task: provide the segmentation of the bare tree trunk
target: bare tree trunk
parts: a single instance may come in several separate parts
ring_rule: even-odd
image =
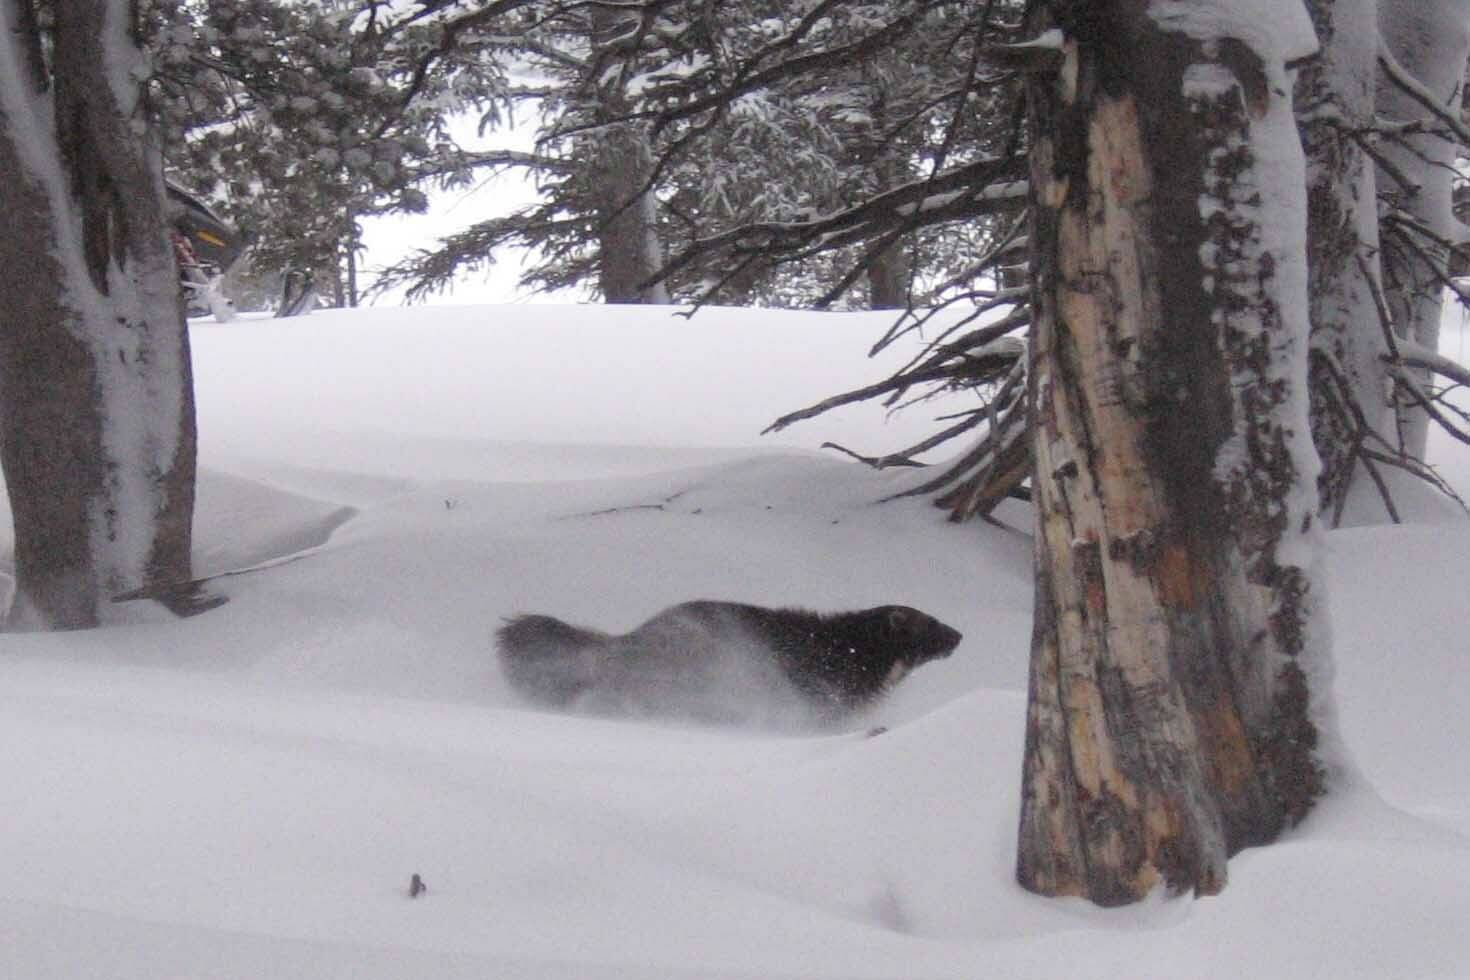
[[[1293,121],[1286,63],[1313,50],[1312,29],[1300,4],[1287,5],[1267,32],[1229,4],[1169,0],[1099,0],[1089,5],[1038,3],[1063,31],[1063,68],[1032,83],[1035,309],[1030,405],[1034,428],[1037,577],[1018,863],[1019,882],[1046,895],[1080,895],[1106,906],[1136,901],[1157,885],[1208,895],[1224,887],[1229,854],[1271,840],[1306,813],[1323,788],[1307,684],[1313,657],[1325,654],[1315,619],[1321,601],[1309,568],[1317,558],[1316,461],[1308,430],[1304,164]]]
[[[885,78],[902,73],[901,56],[890,51],[883,69],[863,72],[865,87],[868,91],[867,110],[870,120],[865,137],[857,144],[856,155],[872,172],[882,186],[898,187],[911,177],[911,147],[893,138],[889,87]],[[869,289],[869,309],[907,309],[911,302],[910,287],[913,268],[912,257],[906,247],[916,236],[904,236],[876,256],[866,270]]]
[[[1323,513],[1330,517],[1340,512],[1361,459],[1360,448],[1374,434],[1387,440],[1392,434],[1384,356],[1388,350],[1374,290],[1380,279],[1376,170],[1353,135],[1368,131],[1374,123],[1378,37],[1376,0],[1307,0],[1322,49],[1321,55],[1303,67],[1296,89],[1296,103],[1307,161],[1309,291],[1313,358],[1311,367],[1312,429],[1323,467],[1319,485]]]
[[[908,254],[901,242],[893,245],[878,255],[867,270],[870,296],[870,308],[875,310],[890,309],[905,309],[909,303],[910,262]]]
[[[653,157],[641,129],[635,124],[615,124],[603,133],[604,142],[599,152],[599,171],[604,177],[600,210],[599,253],[599,282],[605,302],[617,304],[665,304],[670,301],[664,283],[644,285],[662,266],[663,258],[657,232],[657,201],[653,194],[644,191],[644,183],[652,172]]]
[[[345,251],[346,277],[346,300],[347,306],[356,309],[360,303],[358,280],[357,257],[358,242],[355,235],[348,241]],[[353,222],[349,222],[350,227]]]
[[[1425,130],[1398,141],[1386,141],[1381,149],[1389,165],[1378,172],[1379,185],[1395,206],[1430,235],[1420,235],[1401,222],[1397,234],[1384,236],[1384,265],[1388,296],[1398,332],[1431,352],[1437,350],[1443,303],[1443,280],[1434,267],[1448,268],[1448,250],[1436,240],[1461,240],[1465,233],[1452,214],[1452,186],[1457,144],[1433,121]],[[1423,86],[1438,104],[1457,116],[1470,46],[1470,0],[1379,0],[1379,26],[1388,51],[1407,72]],[[1378,114],[1391,121],[1431,119],[1429,111],[1385,74],[1378,85]],[[1408,452],[1421,460],[1425,456],[1429,420],[1426,413],[1411,404],[1400,410],[1400,431]]]
[[[645,126],[637,122],[609,122],[598,135],[597,164],[599,207],[599,282],[605,303],[668,304],[667,287],[661,282],[648,286],[643,285],[663,266],[663,253],[658,233],[658,201],[646,186],[654,170],[654,161]],[[591,13],[598,78],[598,119],[614,120],[627,113],[624,72],[610,67],[631,54],[637,39],[638,15],[597,7]]]
[[[79,0],[53,5],[54,27],[48,44],[42,40],[30,0],[0,0],[0,210],[10,223],[0,241],[0,454],[15,521],[17,589],[7,623],[14,628],[84,628],[100,621],[107,596],[145,583],[189,579],[196,437],[188,345],[176,270],[165,227],[160,157],[139,133],[148,131],[140,84],[142,56],[130,33],[136,11],[127,3]]]

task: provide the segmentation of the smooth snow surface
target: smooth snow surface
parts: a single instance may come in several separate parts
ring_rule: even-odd
[[[1110,912],[1026,895],[1012,883],[1031,597],[1029,517],[1018,504],[1001,515],[1010,526],[950,525],[927,502],[872,503],[916,476],[878,473],[807,449],[828,438],[867,453],[897,447],[924,434],[927,407],[886,422],[876,410],[805,423],[769,440],[755,435],[774,416],[893,369],[861,359],[882,319],[709,311],[689,323],[660,310],[492,307],[366,311],[194,327],[203,463],[197,535],[200,573],[264,566],[211,583],[230,603],[182,622],[143,602],[126,606],[131,624],[82,634],[0,636],[0,978],[210,978],[657,980],[808,978],[1444,978],[1465,976],[1470,943],[1470,723],[1464,593],[1470,578],[1470,523],[1427,495],[1403,505],[1428,525],[1353,528],[1329,536],[1340,716],[1360,773],[1284,843],[1237,856],[1224,895]],[[621,632],[666,605],[697,596],[837,609],[891,602],[915,604],[966,633],[953,657],[918,669],[885,704],[844,733],[799,737],[614,722],[533,712],[504,687],[489,640],[502,615],[531,610]],[[1446,476],[1470,487],[1470,454],[1439,446]],[[408,898],[414,873],[429,891]]]

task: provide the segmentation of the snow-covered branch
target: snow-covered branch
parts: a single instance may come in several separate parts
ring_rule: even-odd
[[[1423,347],[1411,340],[1400,338],[1397,342],[1397,361],[1405,365],[1425,369],[1451,380],[1457,384],[1470,387],[1470,368],[1440,354]]]
[[[1379,42],[1377,59],[1387,78],[1412,99],[1432,114],[1435,119],[1459,140],[1462,146],[1470,147],[1470,130],[1420,82],[1402,66],[1384,41]]]
[[[663,269],[660,277],[667,277],[701,256],[724,250],[743,252],[758,250],[768,254],[840,247],[900,227],[910,227],[1014,210],[1024,206],[1028,186],[1019,177],[1025,166],[1024,158],[986,157],[934,177],[914,180],[846,210],[820,218],[797,222],[753,222],[692,243]]]

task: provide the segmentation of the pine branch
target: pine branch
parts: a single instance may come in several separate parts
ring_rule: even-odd
[[[1470,432],[1457,427],[1437,406],[1434,399],[1420,387],[1417,379],[1401,368],[1396,368],[1390,372],[1396,383],[1408,393],[1413,403],[1422,409],[1452,437],[1466,445],[1470,445]]]
[[[1024,170],[1027,161],[1017,157],[987,157],[954,169],[936,178],[915,180],[836,214],[804,222],[753,222],[695,241],[668,262],[648,284],[664,281],[705,255],[727,249],[770,252],[796,252],[817,242],[826,251],[880,234],[904,223],[917,211],[927,224],[996,213],[1020,206],[1027,194],[1025,183],[1005,179]]]
[[[852,43],[806,55],[799,55],[765,69],[750,70],[772,54],[793,47],[817,21],[806,17],[791,35],[773,42],[747,60],[746,68],[728,85],[706,96],[669,109],[648,111],[636,115],[654,120],[655,135],[671,124],[729,104],[741,96],[784,80],[857,61],[889,46],[914,29],[925,14],[946,4],[942,3],[915,4],[915,9]],[[833,0],[825,0],[820,6],[830,6]]]

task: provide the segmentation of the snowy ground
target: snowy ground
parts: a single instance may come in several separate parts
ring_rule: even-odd
[[[1237,857],[1224,896],[1111,912],[1030,897],[1011,883],[1031,594],[1027,517],[1019,506],[1004,515],[1014,527],[950,526],[926,503],[873,504],[913,475],[873,473],[809,449],[827,438],[866,452],[899,447],[925,432],[924,410],[890,421],[861,410],[762,439],[755,434],[777,414],[883,374],[860,356],[881,320],[711,310],[690,323],[657,311],[538,307],[363,311],[194,327],[203,463],[197,536],[202,574],[302,556],[216,582],[228,605],[185,622],[130,603],[127,624],[83,634],[0,637],[0,978],[503,978],[507,980],[1070,977],[1463,978],[1470,946],[1470,692],[1464,600],[1470,576],[1470,524],[1431,500],[1408,507],[1428,524],[1343,530],[1330,537],[1340,714],[1359,773],[1286,842]],[[898,601],[917,605],[966,632],[955,656],[917,671],[886,704],[842,734],[791,738],[559,716],[528,710],[503,686],[488,635],[506,614],[535,610],[622,631],[669,603],[700,596],[835,609]],[[1470,489],[1470,452],[1438,446],[1447,476]],[[429,892],[406,897],[414,873]],[[1454,322],[1445,350],[1465,342]]]

